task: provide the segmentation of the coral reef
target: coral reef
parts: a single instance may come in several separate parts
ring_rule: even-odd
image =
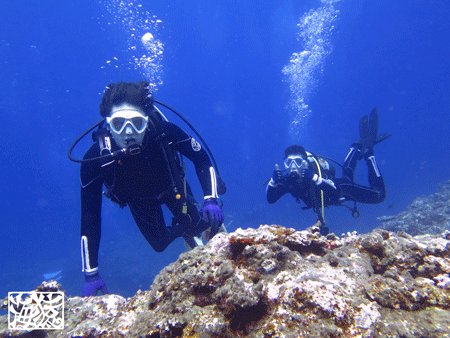
[[[416,198],[405,210],[397,215],[384,216],[376,218],[382,222],[381,228],[386,230],[395,232],[399,231],[403,231],[413,236],[427,234],[440,234],[446,230],[450,230],[450,179],[441,184],[437,192],[429,196],[424,196]]]
[[[65,329],[61,331],[7,331],[7,316],[0,317],[0,337],[204,337],[441,337],[450,336],[450,233],[412,237],[404,232],[394,233],[379,229],[367,234],[350,233],[339,238],[333,234],[321,236],[316,228],[298,231],[275,225],[263,225],[256,229],[239,230],[229,234],[218,234],[206,245],[180,255],[179,259],[161,271],[148,291],[138,291],[134,297],[128,299],[115,295],[107,295],[85,298],[76,297],[67,299],[65,305]]]

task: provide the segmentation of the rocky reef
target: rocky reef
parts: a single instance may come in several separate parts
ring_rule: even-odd
[[[7,331],[7,316],[0,317],[0,337],[205,337],[450,337],[450,232],[412,237],[404,232],[395,233],[379,229],[361,236],[354,233],[338,237],[334,235],[321,236],[316,228],[298,231],[275,225],[263,225],[256,229],[238,230],[229,234],[218,234],[207,245],[182,254],[177,261],[164,268],[155,279],[150,290],[137,292],[134,297],[126,299],[117,295],[106,295],[86,298],[74,297],[65,301],[65,329],[58,331]]]
[[[450,230],[450,180],[441,184],[437,192],[429,196],[424,196],[416,198],[405,210],[397,215],[391,215],[379,217],[378,220],[382,221],[381,228],[392,232],[403,231],[414,236],[428,234],[440,234],[446,230]]]

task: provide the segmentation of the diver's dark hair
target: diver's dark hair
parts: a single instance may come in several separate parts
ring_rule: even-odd
[[[147,115],[153,110],[152,97],[148,81],[134,82],[125,82],[121,81],[117,84],[113,83],[109,84],[104,92],[100,106],[100,114],[103,118],[109,116],[111,111],[112,107],[126,103],[131,104],[139,108]]]
[[[306,159],[307,156],[305,148],[301,146],[297,145],[292,145],[285,149],[285,157],[286,159],[289,155],[296,154],[301,154]]]

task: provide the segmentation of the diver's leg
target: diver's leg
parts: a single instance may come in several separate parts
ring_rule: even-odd
[[[377,190],[364,186],[356,184],[352,182],[345,182],[339,185],[342,190],[342,201],[353,201],[361,203],[372,204],[376,204],[381,202],[381,193]]]
[[[361,202],[359,203],[375,204],[383,202],[386,196],[385,186],[383,178],[375,160],[375,156],[370,156],[365,160],[368,167],[368,178],[370,187],[368,187],[356,184],[345,177],[335,180],[336,185],[337,185],[341,188],[343,200]]]
[[[377,137],[378,129],[378,113],[375,107],[369,115],[364,116],[360,119],[359,130],[361,140],[353,143],[350,151],[344,163],[343,176],[340,182],[337,182],[342,190],[343,196],[343,200],[350,200],[363,203],[368,203],[373,204],[383,202],[386,196],[384,181],[375,160],[374,153],[374,146],[391,136],[391,134],[382,134]],[[370,187],[361,186],[353,183],[354,171],[358,160],[364,158],[368,167],[368,178]]]
[[[379,192],[379,201],[375,203],[378,203],[384,201],[386,197],[386,193],[384,180],[380,171],[376,163],[374,154],[373,155],[366,158],[366,162],[368,167],[368,178],[371,188]]]
[[[208,223],[200,217],[200,214],[197,208],[190,198],[183,200],[186,205],[186,212],[183,211],[184,207],[182,202],[173,198],[167,198],[165,203],[174,216],[174,221],[173,226],[181,233],[183,238],[190,248],[193,248],[203,244],[201,240],[201,233],[209,227]]]
[[[358,142],[354,142],[351,147],[349,152],[346,158],[345,159],[343,167],[343,176],[351,181],[353,181],[354,177],[354,173],[358,160],[362,159],[361,154],[361,144]]]
[[[143,202],[138,205],[136,204],[129,204],[132,215],[139,229],[147,241],[156,252],[163,252],[172,241],[181,236],[171,227],[166,227],[161,206],[158,202],[153,200]]]

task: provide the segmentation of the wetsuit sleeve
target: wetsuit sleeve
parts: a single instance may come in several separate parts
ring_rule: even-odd
[[[272,178],[266,188],[266,196],[269,203],[272,204],[279,200],[282,196],[289,192],[289,188],[285,185],[281,183],[277,184],[276,185]]]
[[[97,162],[86,162],[82,163],[80,172],[81,192],[81,245],[82,267],[82,271],[87,274],[94,273],[98,270],[98,253],[101,231],[102,186],[103,181],[100,175],[100,168]],[[95,145],[88,150],[83,159],[97,157],[99,153],[98,146]]]
[[[173,144],[175,150],[192,161],[195,167],[197,175],[201,185],[205,199],[210,198],[218,198],[217,187],[217,183],[215,170],[207,153],[198,142],[179,127],[169,122],[163,122],[162,125],[163,129],[167,132],[169,143]]]

